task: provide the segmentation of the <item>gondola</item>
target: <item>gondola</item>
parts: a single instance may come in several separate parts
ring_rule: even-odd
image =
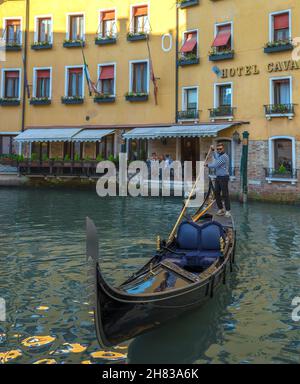
[[[96,228],[91,219],[87,218],[87,258],[92,264],[92,278],[94,286],[94,309],[96,333],[99,342],[102,347],[112,347],[151,330],[185,313],[205,304],[227,280],[227,275],[233,268],[236,238],[234,219],[216,215],[217,209],[214,199],[213,186],[210,181],[209,190],[201,207],[192,216],[187,216],[185,210],[177,222],[176,231],[167,241],[158,240],[157,249],[153,257],[139,270],[117,288],[113,287],[104,279],[98,259],[98,242]]]

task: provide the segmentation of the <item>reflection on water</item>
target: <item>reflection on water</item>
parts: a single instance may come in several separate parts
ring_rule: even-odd
[[[107,351],[101,351],[96,340],[92,315],[87,302],[85,252],[85,217],[89,216],[94,219],[99,231],[103,269],[109,281],[117,285],[144,263],[147,257],[155,247],[155,235],[167,236],[181,207],[181,199],[120,198],[100,199],[94,192],[38,189],[34,190],[0,189],[0,297],[5,298],[7,306],[7,322],[0,322],[0,361],[6,363],[10,362],[31,363],[65,363],[124,362],[128,353],[127,361],[132,363],[145,362],[195,363],[218,362],[238,363],[299,362],[300,342],[300,323],[293,322],[291,318],[293,296],[300,296],[300,269],[299,265],[300,217],[296,208],[285,206],[250,204],[246,209],[235,203],[233,209],[238,231],[237,266],[228,286],[201,310],[195,311],[147,335],[140,336],[126,345],[122,345]]]

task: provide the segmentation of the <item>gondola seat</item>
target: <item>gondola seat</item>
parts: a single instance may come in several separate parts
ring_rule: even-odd
[[[191,222],[184,222],[180,225],[177,233],[176,248],[165,255],[165,259],[171,261],[180,267],[192,270],[199,271],[206,269],[216,261],[216,259],[222,256],[220,242],[220,238],[224,236],[224,230],[221,224],[214,221],[212,221],[201,225]]]

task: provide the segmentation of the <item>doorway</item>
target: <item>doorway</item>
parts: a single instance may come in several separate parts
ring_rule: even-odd
[[[181,141],[181,159],[182,163],[185,161],[190,161],[192,162],[193,172],[193,178],[196,174],[196,162],[200,160],[200,151],[199,138],[183,138]]]

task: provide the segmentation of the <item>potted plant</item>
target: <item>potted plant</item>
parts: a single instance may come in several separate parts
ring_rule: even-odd
[[[289,40],[284,40],[272,41],[265,44],[264,51],[265,53],[269,53],[285,51],[292,50],[294,49],[294,46],[292,41],[288,39]]]
[[[51,49],[53,44],[48,41],[41,41],[39,42],[35,42],[31,45],[31,49],[34,50]]]
[[[97,36],[95,39],[95,44],[97,45],[101,45],[116,44],[117,40],[117,38],[115,34],[111,33],[110,34],[102,35]]]
[[[127,41],[137,41],[146,40],[148,37],[148,33],[146,31],[134,32],[133,33],[132,31],[127,33]]]
[[[197,64],[199,63],[199,59],[197,55],[198,54],[192,53],[187,53],[189,54],[181,55],[178,61],[178,65],[182,66],[186,65],[190,65]]]
[[[6,45],[6,51],[20,51],[22,48],[22,44],[19,42],[14,41],[12,42],[7,42]]]
[[[219,50],[215,47],[212,47],[212,48],[209,53],[209,61],[218,61],[232,59],[234,56],[234,50],[230,49],[223,50]]]
[[[19,106],[20,104],[20,100],[17,98],[9,98],[3,97],[5,98],[0,98],[0,105],[3,106]]]
[[[64,158],[64,167],[72,167],[72,162],[70,157],[67,153]]]
[[[40,160],[38,159],[38,155],[36,153],[32,153],[30,159],[30,166],[32,167],[36,167],[40,166]]]
[[[115,96],[110,94],[100,93],[95,96],[94,98],[94,102],[97,103],[110,103],[115,102]]]
[[[50,162],[49,158],[46,154],[42,156],[42,166],[45,167],[50,167],[51,163],[50,165]]]
[[[52,100],[47,97],[32,97],[30,100],[30,105],[50,105]]]
[[[139,93],[133,92],[129,92],[125,94],[125,98],[126,100],[131,102],[138,101],[147,101],[149,96],[147,93]]]
[[[52,159],[53,161],[53,166],[56,167],[62,167],[63,163],[62,158],[57,156]]]
[[[85,99],[81,96],[65,96],[61,98],[61,100],[62,104],[71,105],[79,104],[83,104],[84,100]]]
[[[84,47],[85,45],[85,41],[82,39],[65,39],[63,45],[63,47],[67,48],[80,47]]]

